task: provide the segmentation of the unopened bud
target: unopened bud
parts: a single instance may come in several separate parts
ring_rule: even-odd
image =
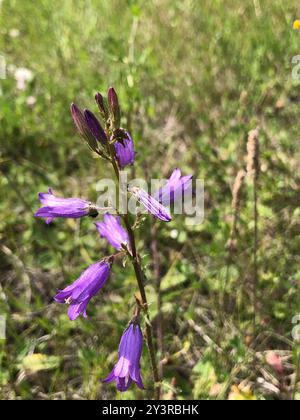
[[[105,145],[107,142],[107,138],[105,133],[99,122],[95,116],[92,112],[88,110],[84,110],[84,115],[85,119],[90,131],[97,140],[101,142],[102,145]]]
[[[90,130],[86,120],[83,114],[77,106],[73,103],[71,105],[71,114],[74,122],[81,136],[85,139],[92,150],[95,151],[97,150],[97,142]]]
[[[104,120],[107,121],[109,116],[107,102],[103,97],[100,92],[97,92],[95,95],[95,99],[99,109],[101,115]]]
[[[113,87],[108,88],[108,99],[109,111],[113,129],[118,129],[120,126],[120,109],[117,95]]]

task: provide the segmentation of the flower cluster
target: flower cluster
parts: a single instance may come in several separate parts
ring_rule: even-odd
[[[80,314],[87,318],[87,306],[91,299],[103,288],[109,277],[112,265],[116,257],[120,254],[127,255],[136,265],[138,257],[130,223],[127,215],[114,215],[106,211],[102,221],[94,223],[101,237],[105,238],[118,253],[108,256],[86,268],[76,281],[58,292],[54,298],[55,302],[69,304],[68,315],[73,322]],[[104,129],[94,113],[86,109],[82,111],[74,104],[71,105],[71,115],[78,131],[93,152],[112,163],[117,175],[119,170],[123,170],[126,166],[134,164],[135,158],[135,153],[133,140],[128,132],[120,127],[121,114],[117,94],[113,88],[109,88],[107,98],[105,98],[98,92],[95,97],[104,125]],[[103,382],[110,382],[115,381],[118,390],[123,391],[127,390],[131,383],[135,382],[139,388],[143,388],[140,372],[140,360],[143,344],[143,338],[139,322],[139,307],[122,336],[119,348],[119,356],[118,361],[110,374]],[[172,219],[167,206],[174,201],[182,192],[191,187],[192,176],[186,176],[182,177],[180,169],[175,169],[167,182],[152,196],[140,188],[134,187],[128,189],[128,193],[133,195],[155,218],[168,222]],[[34,215],[44,219],[48,225],[54,218],[79,218],[88,216],[96,217],[100,214],[97,205],[80,198],[67,198],[57,197],[49,187],[48,193],[39,193],[39,199],[42,205]],[[122,225],[123,220],[126,230]]]

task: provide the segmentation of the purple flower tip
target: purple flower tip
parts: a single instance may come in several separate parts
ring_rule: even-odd
[[[76,127],[81,136],[85,139],[92,150],[95,151],[97,150],[97,141],[94,134],[93,134],[85,117],[85,116],[77,106],[73,103],[72,103],[70,109],[71,107],[71,114]],[[93,124],[93,128],[95,128],[94,126]]]
[[[79,112],[80,114],[80,110],[79,109],[73,101],[70,106],[72,116],[76,116]]]
[[[154,194],[154,198],[158,201],[165,206],[169,205],[173,202],[177,200],[182,199],[185,191],[192,188],[192,175],[184,176],[182,178],[180,169],[176,168],[172,173],[165,185],[161,188]]]
[[[79,218],[88,215],[93,209],[90,203],[84,200],[77,198],[66,198],[56,197],[52,191],[50,187],[47,193],[39,193],[39,200],[43,206],[36,211],[35,216],[38,217],[45,218],[47,224],[51,222],[55,217],[70,218]]]
[[[98,120],[92,112],[86,109],[85,111],[84,109],[84,116],[87,124],[93,136],[104,145],[106,144],[107,140],[106,134],[105,133]]]
[[[99,222],[95,223],[99,233],[102,237],[106,238],[111,245],[118,250],[122,250],[122,244],[126,245],[128,248],[130,243],[127,231],[121,226],[120,217],[115,217],[107,212],[103,217],[103,222]]]
[[[70,304],[68,314],[70,320],[75,320],[81,313],[85,317],[87,317],[86,308],[91,298],[97,294],[99,290],[103,287],[109,276],[110,270],[110,264],[103,260],[90,266],[82,273],[78,279],[64,289],[58,292],[54,298],[55,301],[59,303],[66,303]]]
[[[168,222],[172,219],[170,214],[166,208],[154,198],[146,192],[140,188],[136,187],[133,187],[128,190],[143,204],[143,205],[153,216],[163,221]]]
[[[112,108],[117,105],[118,105],[118,99],[117,94],[114,88],[112,86],[108,88],[108,94],[107,92],[108,97],[108,101],[110,105],[111,109]]]
[[[74,104],[76,103],[71,103],[70,110],[71,108],[71,114],[74,122],[80,134],[83,135],[85,134],[86,125],[84,117],[82,113],[79,108]]]
[[[102,103],[103,101],[103,97],[100,92],[97,92],[95,95],[95,99],[98,104],[99,102]]]
[[[125,138],[121,140],[123,141],[121,142],[117,141],[114,146],[115,146],[116,156],[120,167],[122,170],[125,166],[133,164],[135,159],[134,143],[130,135],[126,130],[125,132]]]
[[[116,92],[112,86],[108,90],[108,102],[111,119],[112,124],[114,129],[115,129],[119,128],[121,115],[120,110],[118,99]]]
[[[98,106],[100,112],[102,116],[105,120],[108,118],[108,112],[107,107],[104,101],[104,99],[100,92],[97,92],[95,95],[95,100]]]
[[[126,391],[128,389],[132,382],[135,382],[139,388],[144,389],[144,388],[140,372],[140,360],[143,344],[143,338],[141,330],[138,324],[131,323],[127,329],[124,332],[121,339],[119,347],[118,361],[109,375],[102,382],[108,383],[114,381],[116,382],[117,389],[122,392]]]

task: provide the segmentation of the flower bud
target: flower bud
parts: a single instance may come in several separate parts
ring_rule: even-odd
[[[109,110],[112,126],[113,129],[118,129],[120,126],[120,109],[117,95],[113,87],[108,88],[108,100]]]
[[[95,95],[95,100],[97,104],[101,115],[104,120],[107,121],[109,116],[108,109],[108,107],[106,101],[103,97],[100,92],[97,92]]]
[[[84,115],[85,119],[90,131],[94,137],[104,145],[107,143],[107,138],[105,133],[99,122],[95,116],[92,112],[86,109],[85,111],[84,109]]]
[[[96,151],[98,146],[97,141],[91,131],[83,114],[77,106],[73,103],[71,105],[71,114],[74,122],[80,134],[87,142],[90,147],[93,151]]]

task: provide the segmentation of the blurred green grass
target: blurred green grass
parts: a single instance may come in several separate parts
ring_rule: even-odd
[[[115,359],[119,338],[128,320],[128,312],[133,304],[135,281],[129,268],[116,267],[107,287],[90,308],[88,321],[69,322],[62,307],[51,303],[55,291],[76,277],[82,269],[106,252],[105,242],[99,239],[90,221],[57,221],[49,228],[32,216],[38,206],[37,193],[51,186],[66,196],[96,197],[96,182],[108,173],[103,163],[94,159],[76,133],[70,116],[69,105],[72,101],[96,110],[92,97],[97,90],[103,92],[113,84],[119,94],[123,113],[123,125],[129,128],[138,150],[135,174],[142,177],[167,176],[176,166],[205,180],[206,202],[204,224],[188,228],[180,216],[167,225],[160,225],[156,234],[161,258],[164,328],[164,395],[182,398],[227,398],[233,384],[248,383],[255,398],[287,398],[292,391],[296,346],[291,337],[293,315],[300,313],[299,290],[300,275],[299,266],[299,156],[299,80],[293,80],[291,58],[300,53],[300,32],[291,30],[293,20],[300,16],[299,5],[294,1],[248,0],[209,1],[183,0],[122,1],[118,0],[4,1],[0,5],[0,53],[7,63],[7,78],[0,81],[0,239],[1,253],[0,314],[7,315],[7,339],[0,341],[0,398],[142,398],[152,396],[132,388],[122,396],[111,386],[103,386],[98,379],[107,375]],[[259,297],[260,333],[255,341],[252,336],[249,284],[253,230],[251,192],[248,185],[242,201],[237,254],[228,269],[226,243],[229,237],[231,218],[231,187],[238,170],[245,166],[247,132],[258,124],[261,128],[260,142],[262,171],[259,182]],[[280,394],[268,393],[261,383],[267,368],[263,354],[272,348],[283,353],[286,363],[285,379],[280,379],[270,370]],[[17,68],[28,68],[33,76],[23,92],[17,89],[14,75]],[[151,258],[147,256],[151,311],[155,321],[157,310]],[[151,246],[149,220],[140,233],[139,245],[150,255]],[[142,365],[146,384],[151,384],[147,355],[144,348]],[[229,280],[225,292],[226,308],[219,305],[227,269]],[[37,372],[27,366],[31,362],[35,365],[43,361]],[[43,354],[42,359],[32,360],[31,354]],[[35,97],[35,103],[30,105],[29,97]]]

